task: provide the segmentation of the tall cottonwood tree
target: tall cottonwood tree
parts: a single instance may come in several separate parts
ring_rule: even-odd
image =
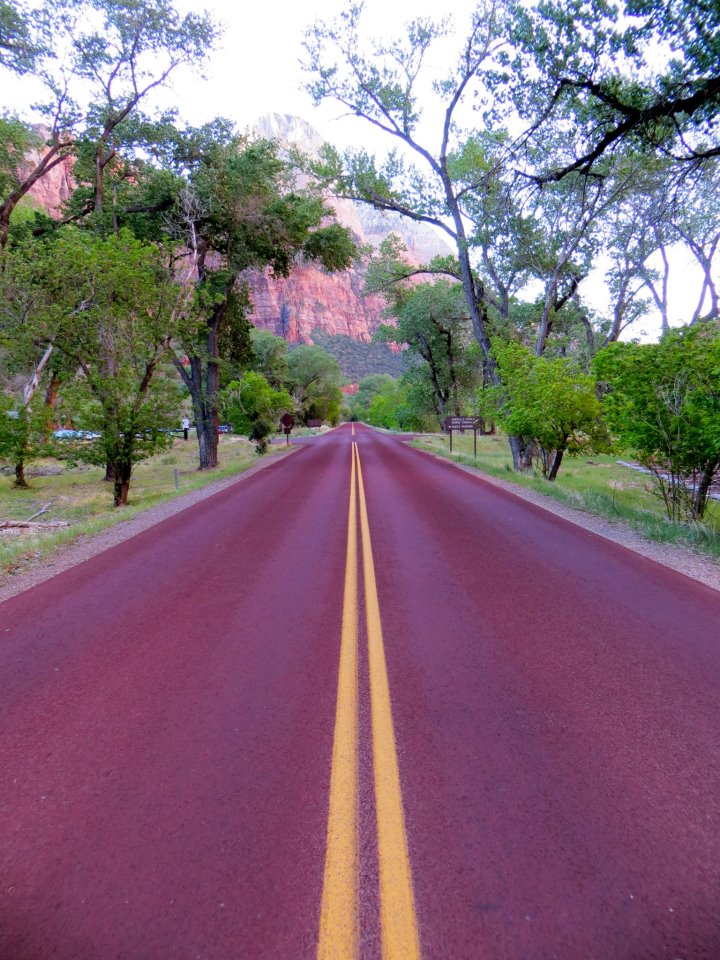
[[[416,272],[404,257],[404,247],[392,236],[381,245],[378,255],[370,261],[366,281],[366,291],[382,294],[389,305],[385,315],[394,319],[395,324],[382,324],[373,338],[381,342],[407,345],[409,352],[423,361],[432,389],[433,403],[438,420],[442,422],[446,414],[460,415],[465,390],[473,379],[472,363],[468,349],[472,336],[467,307],[461,284],[456,279],[436,278],[433,283],[409,280]]]
[[[551,0],[542,4],[515,4],[507,27],[513,53],[501,74],[502,91],[528,126],[518,142],[518,147],[542,141],[546,149],[525,163],[521,149],[515,154],[519,165],[537,184],[555,182],[570,174],[601,175],[600,165],[629,147],[653,155],[659,153],[675,160],[677,173],[720,155],[715,119],[720,111],[720,9],[716,3],[692,0]],[[553,150],[552,129],[573,130],[573,142]]]
[[[475,338],[480,345],[491,384],[501,383],[492,357],[489,303],[483,279],[473,267],[471,238],[473,227],[465,201],[489,175],[486,163],[455,163],[466,139],[459,124],[462,112],[471,101],[479,111],[490,109],[492,91],[485,81],[506,60],[504,26],[509,6],[501,0],[487,0],[477,6],[454,67],[445,78],[434,83],[434,93],[443,108],[438,137],[421,135],[422,76],[431,50],[448,33],[444,24],[420,19],[409,24],[406,36],[376,46],[374,54],[364,55],[361,34],[362,4],[353,3],[333,24],[316,23],[306,36],[307,68],[313,77],[307,88],[317,103],[327,100],[336,101],[399,144],[382,164],[363,149],[346,152],[343,156],[329,148],[314,171],[340,195],[368,203],[378,209],[396,212],[410,219],[433,224],[450,238],[456,248],[458,277],[462,285]],[[514,466],[519,470],[530,465],[521,437],[510,438]]]
[[[0,0],[0,66],[20,75],[26,74],[35,67],[38,61],[45,51],[48,39],[47,30],[46,11],[29,10],[19,3],[8,0]]]
[[[295,191],[289,166],[279,157],[275,143],[232,137],[226,142],[208,142],[190,159],[186,153],[184,162],[191,165],[186,185],[179,191],[169,221],[177,239],[188,252],[187,297],[180,349],[171,355],[175,368],[191,395],[199,443],[200,470],[215,467],[218,461],[218,401],[223,359],[237,362],[249,359],[251,351],[247,318],[249,299],[243,280],[246,271],[266,269],[275,277],[287,276],[298,258],[307,258],[330,270],[343,270],[351,264],[356,249],[348,231],[328,219],[332,213],[319,196]]]
[[[125,506],[135,463],[168,445],[169,437],[162,429],[175,426],[180,399],[174,377],[159,376],[160,368],[177,333],[179,289],[160,250],[135,238],[126,229],[103,239],[94,232],[66,226],[51,242],[35,241],[12,254],[29,262],[24,283],[32,288],[32,301],[21,319],[19,334],[39,345],[47,344],[65,357],[79,374],[64,390],[74,398],[73,408],[83,427],[98,432],[99,439],[76,450],[77,458],[112,467],[115,506]]]

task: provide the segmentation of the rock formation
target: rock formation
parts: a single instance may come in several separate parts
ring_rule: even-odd
[[[369,342],[380,324],[388,321],[382,316],[385,305],[381,297],[363,295],[364,271],[358,267],[339,274],[330,274],[309,264],[296,267],[288,280],[274,280],[266,274],[252,275],[250,284],[254,308],[252,323],[284,337],[290,342],[312,343],[312,329],[317,328],[331,334],[344,334],[362,342]],[[437,255],[448,255],[451,249],[430,225],[414,223],[396,214],[383,213],[360,203],[329,197],[327,203],[334,208],[338,221],[351,229],[359,245],[371,244],[376,247],[391,233],[398,234],[407,246],[409,259],[418,264],[428,261]],[[289,115],[273,114],[259,119],[254,128],[255,134],[299,149],[312,156],[317,155],[323,143],[318,133],[302,119]]]
[[[35,183],[29,192],[29,196],[33,202],[48,212],[52,217],[58,215],[63,203],[70,197],[76,186],[72,173],[74,161],[72,157],[68,156]],[[47,147],[40,146],[28,152],[25,168],[30,171],[35,167],[47,151]],[[37,125],[32,128],[41,144],[48,140],[50,132],[47,128]]]

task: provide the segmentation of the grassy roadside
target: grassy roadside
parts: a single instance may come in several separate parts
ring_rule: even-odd
[[[525,475],[514,472],[507,440],[504,436],[478,437],[478,457],[474,460],[472,433],[453,437],[453,454],[449,454],[449,438],[443,435],[425,435],[412,442],[413,446],[466,465],[475,467],[483,472],[551,497],[566,506],[611,520],[623,522],[647,539],[688,546],[701,553],[720,558],[720,502],[712,501],[704,523],[690,525],[671,522],[666,517],[661,501],[651,493],[647,477],[643,474],[618,464],[613,456],[598,456],[565,458],[556,482],[550,483],[537,473]]]
[[[262,460],[255,452],[254,445],[243,438],[220,436],[220,465],[216,470],[199,472],[197,468],[197,444],[192,440],[175,439],[171,449],[138,464],[134,472],[128,507],[118,510],[112,506],[112,487],[102,481],[103,471],[98,468],[80,465],[69,467],[62,461],[47,459],[33,463],[27,471],[30,487],[26,491],[13,488],[13,476],[0,476],[0,519],[25,520],[45,507],[45,511],[35,522],[49,525],[29,531],[19,527],[0,532],[0,576],[17,571],[28,561],[46,556],[58,547],[130,519],[152,506],[204,487],[218,480],[242,473]],[[281,452],[286,447],[272,445],[271,453]]]

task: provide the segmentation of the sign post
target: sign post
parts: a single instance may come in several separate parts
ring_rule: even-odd
[[[294,419],[293,415],[289,413],[284,413],[280,420],[280,422],[286,436],[286,445],[289,445],[289,439],[290,433],[294,425]]]
[[[482,418],[476,417],[447,416],[444,421],[445,429],[449,432],[450,440],[450,452],[452,452],[453,446],[453,432],[457,430],[462,433],[467,429],[473,429],[474,447],[474,458],[477,459],[477,433],[478,429],[483,429],[483,423]]]

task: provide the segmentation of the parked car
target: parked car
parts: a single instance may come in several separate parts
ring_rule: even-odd
[[[218,433],[228,434],[232,433],[232,429],[230,425],[224,424],[220,424],[222,425],[218,425]]]
[[[54,430],[52,434],[55,439],[62,440],[92,440],[100,438],[101,434],[92,431],[68,429],[57,429],[59,430]]]

